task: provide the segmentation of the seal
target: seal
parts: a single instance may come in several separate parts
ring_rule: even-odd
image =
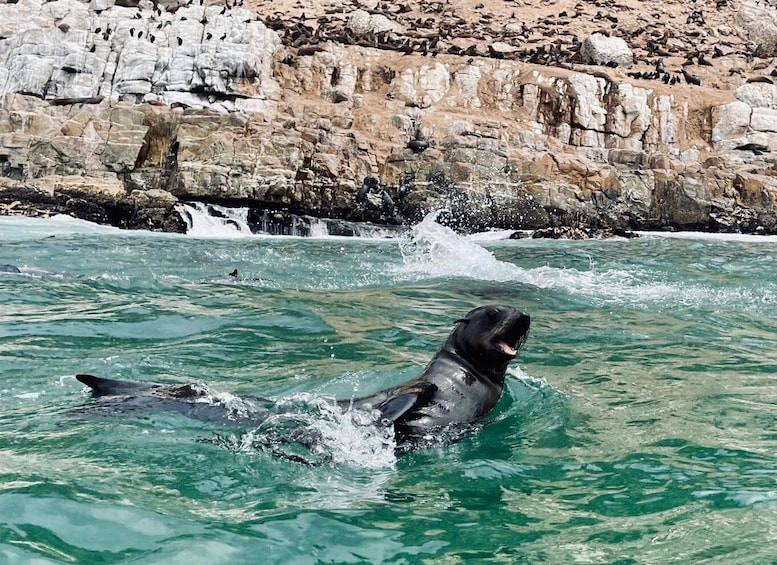
[[[403,384],[353,401],[353,406],[362,409],[376,409],[393,424],[398,444],[412,443],[438,429],[453,426],[465,426],[473,423],[490,412],[501,398],[507,368],[528,336],[531,321],[528,315],[510,306],[487,305],[471,310],[465,317],[454,321],[455,327],[441,348],[434,356],[419,377]]]
[[[354,409],[378,412],[387,425],[392,423],[398,447],[414,447],[424,438],[446,428],[467,427],[492,411],[501,397],[504,386],[506,370],[527,338],[530,326],[530,316],[515,308],[502,305],[486,305],[474,309],[454,322],[454,328],[442,346],[418,377],[399,385],[363,397],[337,401],[343,409]],[[236,416],[227,406],[206,402],[210,395],[204,384],[166,385],[108,379],[81,373],[75,377],[91,389],[96,397],[110,397],[110,411],[173,410],[199,420],[236,426],[258,425],[270,414],[266,406],[272,400],[253,396],[240,397],[250,407]]]

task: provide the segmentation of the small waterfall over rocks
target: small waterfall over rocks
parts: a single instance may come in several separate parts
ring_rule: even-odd
[[[242,207],[230,207],[199,202],[192,202],[180,205],[179,212],[187,227],[187,234],[196,236],[215,237],[233,237],[258,235],[310,237],[326,237],[335,236],[373,238],[393,238],[401,236],[405,231],[404,227],[355,222],[335,219],[317,218],[312,216],[292,214],[286,211],[276,211]]]

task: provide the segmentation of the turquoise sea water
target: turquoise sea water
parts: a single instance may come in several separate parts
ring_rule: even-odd
[[[427,220],[401,240],[268,238],[214,239],[118,231],[62,218],[47,220],[0,218],[0,262],[22,266],[23,274],[0,274],[0,563],[204,563],[777,563],[777,240],[765,238],[649,237],[625,241],[467,240]],[[479,304],[511,303],[532,315],[532,332],[509,374],[504,398],[479,432],[452,445],[397,456],[386,442],[331,410],[331,398],[370,392],[415,376],[447,336],[453,320]],[[173,414],[144,414],[84,419],[78,409],[93,402],[73,376],[80,371],[116,378],[175,383],[205,382],[219,402],[235,402],[242,393],[278,398],[281,408],[278,419],[263,428],[226,436],[217,427]],[[258,440],[289,422],[314,427],[323,439],[313,467],[275,457],[256,447]],[[235,283],[224,275],[237,268],[243,278]]]

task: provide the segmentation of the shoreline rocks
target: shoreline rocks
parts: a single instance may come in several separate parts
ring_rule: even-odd
[[[142,0],[128,7],[102,2],[20,0],[0,7],[0,213],[64,213],[120,227],[180,231],[186,228],[175,208],[179,202],[195,200],[346,220],[394,225],[419,221],[429,210],[448,209],[443,221],[463,232],[488,228],[605,230],[688,229],[777,234],[777,86],[768,81],[748,82],[727,93],[690,85],[631,79],[616,67],[545,67],[516,60],[517,52],[501,46],[490,55],[442,54],[434,58],[418,53],[360,45],[364,37],[387,42],[409,32],[365,11],[348,20],[355,45],[319,38],[305,22],[265,24],[243,7],[186,5],[169,10]]]

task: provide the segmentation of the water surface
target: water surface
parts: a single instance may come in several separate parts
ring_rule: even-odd
[[[0,218],[0,262],[21,266],[22,274],[0,274],[0,563],[408,563],[777,563],[777,408],[775,331],[777,327],[777,242],[771,238],[645,237],[635,240],[575,241],[465,239],[428,220],[402,240],[246,237],[220,239],[124,232],[62,218],[47,220]],[[327,412],[328,399],[367,393],[415,376],[448,335],[452,321],[474,306],[494,302],[511,304],[532,314],[532,332],[510,372],[503,400],[479,432],[451,445],[398,456],[358,426]],[[270,396],[317,419],[328,452],[316,454],[321,465],[303,466],[254,448],[251,441],[267,429],[237,435],[173,414],[122,415],[116,418],[79,418],[73,411],[91,401],[73,375],[82,371],[109,377],[173,383],[204,382],[222,398],[251,394]],[[226,275],[238,268],[239,282]]]

